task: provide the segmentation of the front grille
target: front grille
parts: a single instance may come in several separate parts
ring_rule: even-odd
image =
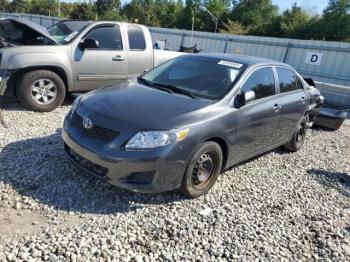
[[[81,156],[65,144],[65,147],[66,151],[73,160],[80,166],[86,169],[94,175],[102,178],[106,176],[108,172],[108,169],[92,162],[88,160]]]
[[[90,138],[106,143],[108,143],[115,139],[120,133],[117,131],[110,129],[98,126],[93,124],[92,128],[86,129],[83,125],[83,119],[80,115],[75,112],[74,112],[71,119],[71,127],[75,128],[82,136]]]

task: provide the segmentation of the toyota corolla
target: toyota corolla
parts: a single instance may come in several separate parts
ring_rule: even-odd
[[[102,178],[119,187],[138,192],[159,192],[181,188],[184,193],[191,197],[198,197],[208,192],[214,184],[221,171],[228,167],[280,146],[294,152],[300,149],[304,142],[307,128],[310,124],[310,116],[314,116],[322,102],[322,97],[316,89],[312,87],[290,66],[274,61],[247,56],[216,54],[202,54],[200,55],[185,55],[167,62],[144,74],[137,79],[113,86],[93,91],[77,98],[65,120],[62,134],[66,151],[73,162],[90,174]]]

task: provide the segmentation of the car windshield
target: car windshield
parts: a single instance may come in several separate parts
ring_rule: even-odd
[[[69,42],[85,28],[89,23],[90,22],[84,21],[64,21],[58,23],[50,28],[48,30],[50,34],[57,42],[61,44],[65,44]]]
[[[198,55],[181,56],[167,62],[144,74],[140,79],[145,83],[151,86],[165,88],[169,89],[172,92],[181,93],[196,98],[201,98],[215,100],[222,98],[232,87],[243,70],[244,65],[234,62],[211,57],[205,57]]]

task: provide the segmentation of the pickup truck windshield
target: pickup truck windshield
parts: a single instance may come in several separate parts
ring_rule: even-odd
[[[167,62],[144,74],[140,79],[144,83],[154,87],[158,86],[162,88],[168,88],[175,93],[189,94],[191,96],[198,98],[202,98],[214,100],[218,100],[228,93],[236,81],[243,70],[244,65],[230,61],[222,60],[217,58],[203,57],[194,55],[192,56],[181,56]]]
[[[50,28],[48,30],[50,34],[57,42],[61,44],[65,44],[69,42],[73,39],[75,38],[75,36],[79,34],[86,26],[90,24],[90,22],[84,21],[64,21],[58,23]]]

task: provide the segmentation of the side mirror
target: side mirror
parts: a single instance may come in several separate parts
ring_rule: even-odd
[[[98,41],[94,39],[87,38],[83,40],[79,43],[79,45],[80,49],[84,50],[87,49],[95,49],[99,47],[99,43]]]
[[[255,92],[251,90],[252,91],[242,92],[241,94],[237,95],[235,100],[234,102],[234,106],[237,108],[239,108],[255,100]]]
[[[255,92],[253,91],[247,91],[249,92],[245,92],[243,93],[244,99],[244,105],[255,100]]]

